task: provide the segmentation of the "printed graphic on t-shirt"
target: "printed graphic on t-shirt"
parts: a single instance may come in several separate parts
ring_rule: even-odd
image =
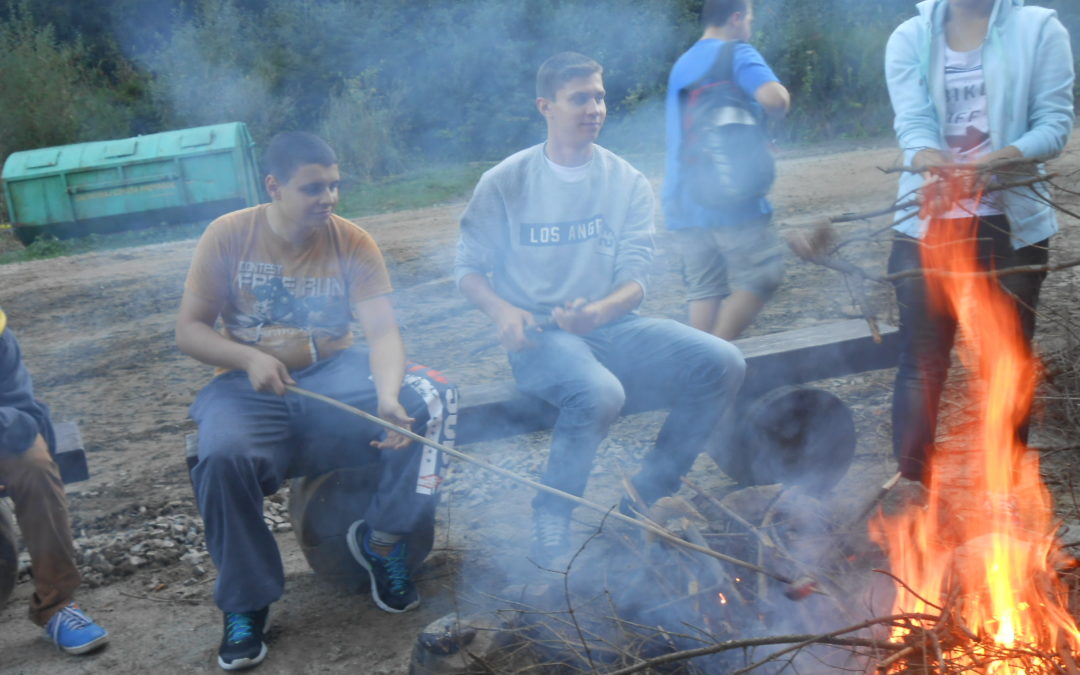
[[[945,47],[945,82],[946,116],[944,128],[945,138],[952,152],[952,159],[959,163],[974,163],[993,150],[989,133],[988,101],[984,76],[981,49],[964,52],[957,52]],[[970,217],[974,213],[985,216],[1001,213],[999,206],[991,195],[986,195],[977,203],[970,199],[961,200],[956,207],[943,215],[950,218]]]
[[[596,215],[585,220],[557,223],[520,223],[520,244],[524,246],[554,246],[579,243],[596,240],[599,253],[614,255],[615,236],[602,215]]]
[[[306,330],[323,329],[326,334],[341,335],[346,331],[350,314],[345,289],[340,279],[333,277],[300,277],[284,276],[282,265],[242,260],[238,265],[235,283],[239,301],[237,305],[241,311],[236,315],[234,325],[229,327],[236,338],[251,343],[258,343],[262,332],[261,328],[268,325],[287,326]]]
[[[956,52],[947,49],[945,69],[946,119],[944,130],[946,139],[957,161],[970,161],[989,151],[989,122],[987,116],[987,97],[980,50],[965,52]]]

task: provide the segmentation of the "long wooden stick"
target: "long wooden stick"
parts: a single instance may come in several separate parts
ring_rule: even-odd
[[[884,483],[859,513],[857,517],[851,521],[849,528],[860,525],[863,520],[875,509],[900,480],[902,476],[901,472],[897,472]]]
[[[768,570],[760,566],[718,552],[708,547],[691,543],[656,525],[625,516],[617,511],[518,475],[512,472],[439,443],[359,409],[327,396],[288,384],[285,388],[290,392],[322,402],[365,419],[373,423],[454,457],[540,491],[546,492],[603,514],[607,517],[648,531],[676,545],[755,572],[789,585],[793,581],[785,576]]]

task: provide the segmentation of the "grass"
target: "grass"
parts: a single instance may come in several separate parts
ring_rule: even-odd
[[[439,165],[417,169],[401,175],[388,177],[371,183],[354,183],[344,186],[338,211],[347,217],[359,217],[397,211],[421,208],[463,200],[467,198],[482,173],[495,164],[494,162],[471,162],[457,165]]]
[[[371,183],[351,183],[344,187],[338,212],[350,218],[431,206],[466,199],[480,175],[494,163],[473,162],[465,164],[426,167],[397,176],[393,176]],[[180,225],[165,225],[111,234],[91,234],[81,238],[65,239],[45,236],[24,247],[14,235],[9,225],[0,225],[0,264],[59,257],[94,251],[109,250],[197,238],[206,226],[206,222]]]
[[[0,264],[60,257],[95,251],[109,250],[197,238],[207,223],[195,223],[179,225],[160,226],[105,235],[99,234],[91,234],[84,237],[68,239],[59,239],[48,235],[40,237],[27,246],[23,246],[11,232],[10,228],[4,229],[0,237]]]

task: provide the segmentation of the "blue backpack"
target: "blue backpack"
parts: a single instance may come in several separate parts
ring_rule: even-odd
[[[679,92],[682,115],[682,141],[680,152],[682,182],[687,193],[696,203],[709,208],[725,208],[765,196],[775,179],[775,161],[770,150],[763,110],[750,100],[733,79],[733,56],[740,41],[727,41],[721,48],[713,65],[705,75]]]

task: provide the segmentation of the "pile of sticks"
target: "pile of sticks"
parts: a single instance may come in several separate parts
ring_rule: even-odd
[[[603,523],[578,551],[544,581],[498,597],[509,657],[494,673],[566,672],[571,673],[770,673],[781,672],[820,673],[849,672],[936,675],[991,672],[993,664],[1009,663],[1031,675],[1080,675],[1066,642],[1049,639],[1054,648],[1003,647],[965,625],[957,609],[963,600],[956,597],[923,613],[888,614],[895,591],[905,583],[884,570],[885,554],[865,538],[865,523],[837,518],[823,505],[797,491],[768,486],[743,489],[720,498],[690,482],[693,499],[664,499],[641,516],[684,538],[758,564],[775,575],[757,574],[613,522]],[[799,597],[775,577],[809,575],[816,581],[812,595]],[[1080,575],[1072,568],[1061,573],[1072,591],[1071,613],[1080,606]]]
[[[983,636],[977,635],[967,628],[955,613],[946,609],[937,615],[907,615],[898,617],[890,623],[909,632],[903,640],[891,646],[895,651],[889,656],[878,660],[873,669],[880,673],[949,675],[953,674],[994,672],[1006,664],[1016,672],[1022,672],[1028,675],[1080,675],[1074,656],[1066,646],[1064,639],[1058,640],[1054,650],[1041,649],[1031,646],[1004,647]]]
[[[720,498],[689,482],[695,496],[689,500],[666,498],[639,515],[657,526],[699,545],[751,563],[770,573],[756,573],[745,565],[733,565],[614,522],[605,522],[560,569],[551,570],[547,582],[501,596],[505,627],[515,635],[514,648],[521,657],[509,672],[527,672],[540,666],[572,672],[619,672],[647,662],[659,672],[729,672],[747,665],[754,649],[791,642],[793,635],[804,637],[820,625],[842,625],[850,616],[849,600],[865,583],[871,567],[882,561],[881,554],[865,537],[865,530],[850,532],[837,525],[825,506],[797,490],[770,486],[743,489]],[[810,593],[793,593],[793,580],[812,577],[815,583]],[[672,660],[670,655],[703,649],[709,652]],[[718,650],[724,644],[742,646]],[[765,637],[782,631],[781,637]]]

